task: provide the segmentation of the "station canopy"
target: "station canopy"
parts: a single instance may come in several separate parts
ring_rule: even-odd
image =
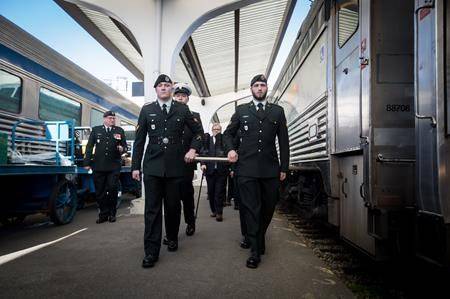
[[[173,79],[180,82],[186,82],[194,86],[194,95],[202,97],[209,97],[248,88],[251,78],[256,74],[262,73],[269,76],[272,67],[296,2],[295,0],[264,0],[218,16],[209,20],[196,29],[188,39],[177,58],[175,72]],[[138,44],[130,31],[118,21],[104,14],[76,4],[61,0],[54,0],[59,5],[132,73],[139,79],[143,81],[144,65],[142,55]]]

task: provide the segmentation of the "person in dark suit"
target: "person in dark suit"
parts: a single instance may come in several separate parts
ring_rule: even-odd
[[[208,196],[210,207],[212,212],[211,217],[215,217],[218,222],[223,221],[223,204],[226,193],[226,183],[229,171],[229,167],[228,163],[218,162],[206,162],[202,163],[201,170],[205,173],[207,182]],[[221,127],[219,123],[214,123],[212,127],[212,137],[207,133],[205,140],[207,156],[214,157],[225,157],[224,148],[222,140]]]
[[[251,254],[245,264],[250,268],[257,268],[265,251],[265,233],[271,221],[279,196],[280,181],[285,180],[289,162],[289,144],[286,120],[283,108],[278,105],[267,102],[267,78],[263,75],[257,75],[251,81],[250,87],[254,99],[248,103],[237,106],[229,124],[224,133],[224,140],[229,162],[236,163],[236,173],[238,177],[238,185],[241,203],[245,210],[244,216],[247,229],[247,236],[251,246]],[[235,147],[234,139],[236,135],[240,137],[239,147]],[[277,155],[276,138],[278,138],[280,156]]]
[[[197,163],[185,163],[185,172],[184,179],[182,183],[182,190],[183,190],[181,199],[183,203],[183,212],[186,225],[186,236],[192,236],[195,232],[195,215],[194,192],[193,181],[194,173],[197,167]],[[189,101],[189,97],[192,92],[191,88],[185,83],[176,83],[173,88],[174,100],[183,104],[187,105]],[[190,128],[186,124],[183,131],[183,140],[182,142],[186,153],[188,152],[194,135]],[[195,120],[201,124],[200,114],[191,110]],[[166,237],[163,242],[167,245],[168,241]]]
[[[180,221],[182,184],[185,174],[185,163],[193,162],[202,145],[203,128],[200,123],[189,110],[188,106],[172,100],[172,80],[166,75],[161,74],[157,79],[154,85],[158,100],[145,104],[142,108],[139,116],[133,152],[132,167],[132,175],[134,179],[140,180],[142,159],[147,135],[148,140],[143,163],[143,168],[145,191],[145,225],[144,242],[145,256],[142,262],[144,268],[153,267],[158,259],[161,245],[162,229],[162,204],[164,200],[166,222],[166,232],[168,240],[168,251],[174,251],[178,250],[178,234]],[[182,141],[184,126],[189,127],[193,135],[189,151],[186,152]]]
[[[85,156],[83,164],[86,169],[93,169],[93,177],[95,188],[95,194],[99,209],[99,214],[96,223],[102,223],[107,221],[112,222],[116,222],[116,211],[118,191],[117,188],[119,181],[121,165],[121,154],[127,151],[127,145],[124,130],[115,125],[115,113],[112,111],[106,111],[103,116],[103,125],[93,127],[87,143]],[[93,159],[92,158],[94,146],[95,152]]]
[[[238,185],[238,177],[235,171],[235,165],[233,164],[230,169],[230,176],[232,177],[232,181],[231,181],[234,186],[234,200],[235,210],[239,210],[240,229],[241,231],[242,239],[240,242],[240,246],[245,249],[251,248],[250,247],[250,243],[247,237],[247,228],[245,222],[245,208],[241,203],[241,202]]]

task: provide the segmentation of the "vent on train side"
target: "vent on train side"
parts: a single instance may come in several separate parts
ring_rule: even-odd
[[[313,103],[295,119],[288,124],[288,131],[290,142],[290,163],[295,164],[301,162],[306,162],[314,160],[323,160],[328,159],[327,138],[327,105],[328,103],[326,95]]]

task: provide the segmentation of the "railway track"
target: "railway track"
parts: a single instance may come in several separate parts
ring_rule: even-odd
[[[393,261],[378,262],[374,261],[345,242],[340,238],[338,232],[321,221],[316,219],[304,219],[295,208],[281,204],[277,209],[277,213],[288,220],[290,227],[303,243],[313,250],[315,255],[325,262],[329,270],[336,274],[354,293],[357,298],[412,298],[429,297],[434,298],[433,294],[446,294],[442,298],[450,297],[450,271],[439,268],[416,259],[397,259]]]

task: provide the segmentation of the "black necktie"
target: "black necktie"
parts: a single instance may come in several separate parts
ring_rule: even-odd
[[[259,118],[263,118],[264,116],[264,112],[263,105],[262,103],[258,103],[257,107],[258,105],[257,113]]]
[[[110,133],[111,129],[110,127],[107,127],[107,132]]]
[[[163,104],[163,113],[166,117],[168,114],[167,109],[167,105],[165,104]]]

